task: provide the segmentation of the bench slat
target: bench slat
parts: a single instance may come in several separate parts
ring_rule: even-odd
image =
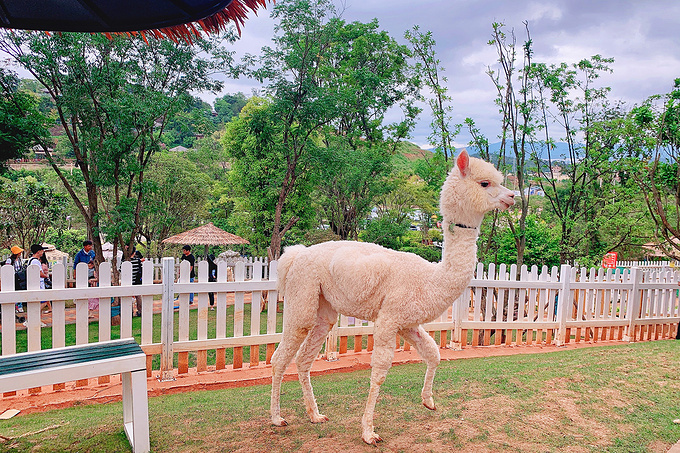
[[[58,366],[65,366],[99,360],[114,359],[142,353],[144,352],[139,345],[132,339],[131,343],[123,343],[112,346],[111,344],[105,345],[94,344],[91,346],[76,348],[61,348],[53,350],[47,350],[4,357],[0,357],[0,376],[10,374],[20,373],[24,371],[51,368]]]

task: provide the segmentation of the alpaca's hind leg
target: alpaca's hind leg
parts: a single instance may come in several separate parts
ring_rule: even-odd
[[[286,426],[288,422],[280,416],[280,393],[282,381],[285,371],[303,342],[309,333],[309,329],[299,328],[292,328],[288,329],[284,328],[282,339],[271,359],[272,369],[272,384],[270,410],[272,423],[277,426]]]
[[[426,332],[421,325],[416,328],[411,328],[403,329],[399,332],[408,342],[412,344],[426,364],[427,368],[424,381],[424,385],[421,394],[423,406],[434,411],[436,408],[433,398],[433,382],[437,366],[440,364],[440,355],[438,347],[433,338]]]
[[[334,325],[337,318],[337,314],[333,317],[333,321],[329,321],[329,318],[320,314],[317,320],[317,323],[305,340],[297,354],[296,359],[296,363],[298,370],[299,381],[303,391],[305,407],[312,423],[320,423],[328,421],[328,417],[319,413],[318,408],[313,391],[310,379],[310,369],[329,331]]]
[[[362,439],[368,444],[374,445],[382,440],[374,431],[373,419],[375,407],[381,386],[384,382],[387,374],[391,367],[394,356],[394,347],[396,335],[396,329],[392,330],[383,328],[383,323],[377,320],[374,329],[374,348],[371,363],[372,369],[369,393],[367,400],[365,410],[362,419]]]

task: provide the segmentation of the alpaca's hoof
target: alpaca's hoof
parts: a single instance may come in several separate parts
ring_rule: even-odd
[[[364,433],[362,436],[363,441],[368,444],[371,445],[377,445],[377,443],[382,441],[382,438],[374,432],[369,432],[371,433]]]
[[[432,397],[428,397],[430,398],[424,398],[422,402],[423,404],[427,409],[435,411],[436,410],[436,406]]]
[[[272,420],[273,425],[280,427],[283,427],[288,425],[288,423],[284,418],[280,417],[273,417]]]
[[[319,423],[323,423],[329,421],[329,418],[326,416],[322,414],[318,414],[318,415],[310,417],[312,423],[316,424]]]

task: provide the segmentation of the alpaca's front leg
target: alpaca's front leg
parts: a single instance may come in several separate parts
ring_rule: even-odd
[[[368,444],[374,445],[382,440],[374,431],[374,427],[373,423],[375,407],[380,390],[380,386],[384,383],[387,374],[392,364],[394,356],[394,347],[396,335],[382,334],[378,332],[377,326],[374,335],[374,347],[371,364],[372,368],[370,388],[364,414],[362,418],[362,439]]]
[[[438,347],[435,341],[425,330],[421,325],[416,328],[400,329],[399,334],[405,338],[405,340],[412,344],[427,366],[423,388],[421,394],[422,402],[425,407],[431,410],[437,410],[433,398],[433,382],[436,370],[440,362],[440,355]]]

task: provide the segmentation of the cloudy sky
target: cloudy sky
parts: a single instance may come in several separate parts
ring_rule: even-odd
[[[534,62],[573,63],[596,54],[614,58],[613,73],[602,76],[599,83],[612,89],[609,98],[636,104],[651,95],[670,92],[674,79],[680,76],[680,3],[676,0],[590,0],[496,1],[480,0],[334,0],[344,20],[367,22],[377,17],[381,27],[404,44],[403,32],[418,24],[422,31],[431,30],[437,45],[436,50],[448,80],[449,93],[453,99],[454,122],[461,122],[467,117],[473,118],[484,134],[493,142],[499,132],[497,108],[494,104],[495,90],[485,71],[496,63],[495,49],[487,44],[491,36],[493,22],[502,22],[508,31],[514,29],[519,45],[525,41],[524,21],[528,21],[534,48]],[[233,46],[238,55],[256,53],[263,45],[270,45],[275,23],[269,16],[271,5],[267,11],[261,10],[259,16],[253,16],[246,22],[241,39]],[[430,119],[425,109],[411,140],[426,148]],[[242,91],[249,95],[256,84],[253,80],[226,80],[224,93]],[[471,139],[464,130],[456,139],[457,144],[464,146]]]

